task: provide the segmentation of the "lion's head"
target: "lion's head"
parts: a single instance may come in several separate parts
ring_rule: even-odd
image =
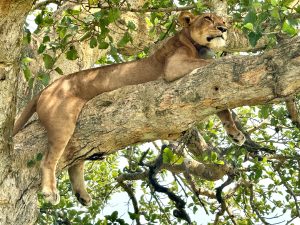
[[[227,35],[227,28],[223,19],[220,17],[212,13],[207,13],[200,15],[194,15],[189,12],[182,12],[179,17],[179,21],[182,26],[188,29],[191,37],[194,41],[200,45],[205,46],[215,50],[224,47],[226,43]]]

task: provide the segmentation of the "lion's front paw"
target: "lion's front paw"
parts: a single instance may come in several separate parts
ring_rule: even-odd
[[[79,192],[76,192],[75,195],[78,201],[84,206],[90,206],[92,203],[92,199],[88,193],[84,193],[80,194]]]
[[[234,134],[228,134],[235,144],[239,145],[240,146],[241,146],[245,143],[246,139],[244,135],[241,131],[238,131]]]
[[[45,201],[49,202],[53,205],[55,205],[59,204],[60,200],[60,196],[58,190],[55,188],[52,190],[48,188],[43,188],[42,193],[44,196]]]

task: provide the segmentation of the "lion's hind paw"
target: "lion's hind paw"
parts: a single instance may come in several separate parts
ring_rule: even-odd
[[[59,204],[60,200],[60,195],[58,191],[56,190],[52,191],[48,190],[43,190],[42,193],[44,197],[45,201],[51,203],[52,205],[56,205]]]
[[[246,139],[244,135],[241,131],[239,131],[233,135],[232,134],[228,134],[228,136],[231,138],[233,142],[239,146],[241,146],[245,143]]]

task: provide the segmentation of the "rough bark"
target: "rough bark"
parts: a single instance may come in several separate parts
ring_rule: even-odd
[[[160,80],[139,85],[125,87],[112,92],[100,95],[90,101],[84,108],[78,121],[76,130],[68,146],[70,154],[65,154],[60,162],[59,169],[64,168],[78,160],[86,158],[96,153],[108,154],[131,144],[159,139],[175,139],[195,122],[200,121],[208,116],[226,108],[232,108],[245,105],[256,105],[279,101],[290,95],[300,91],[300,38],[296,38],[277,48],[259,56],[235,57],[221,59],[204,68],[197,70],[177,81],[170,83]],[[38,152],[44,152],[47,148],[47,143],[45,131],[38,121],[34,121],[20,132],[15,139],[15,151],[22,155],[22,159],[17,159],[17,163],[23,163],[26,168],[26,162],[34,158]],[[37,166],[28,170],[31,177],[36,178]],[[28,184],[33,180],[28,177]],[[36,185],[35,181],[30,185]]]
[[[22,30],[26,16],[31,7],[33,0],[14,1],[10,0],[5,0],[0,2],[0,89],[0,163],[0,224],[3,225],[33,224],[36,217],[37,213],[37,208],[36,195],[26,191],[29,183],[23,181],[27,177],[23,172],[18,165],[11,164],[14,158],[11,134],[15,115],[15,106],[17,79],[19,71],[19,62],[22,43]]]

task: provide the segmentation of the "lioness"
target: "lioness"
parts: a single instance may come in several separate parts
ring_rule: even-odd
[[[14,135],[21,129],[34,112],[37,112],[40,121],[45,128],[47,132],[49,147],[48,151],[45,155],[41,165],[42,173],[42,192],[46,200],[54,204],[58,204],[60,200],[59,192],[56,187],[55,171],[58,162],[66,146],[74,131],[77,118],[82,108],[87,101],[104,92],[108,92],[124,86],[138,84],[162,78],[167,81],[172,81],[182,77],[197,68],[207,65],[210,61],[202,59],[198,52],[202,45],[205,48],[217,49],[225,45],[227,29],[223,20],[215,14],[205,14],[196,16],[188,12],[182,12],[179,17],[179,21],[183,28],[179,33],[167,40],[165,44],[156,51],[149,57],[141,60],[124,63],[105,66],[77,72],[58,79],[42,91],[30,101],[21,114],[14,127]],[[84,163],[80,161],[77,165],[71,166],[68,170],[73,190],[78,200],[84,205],[90,205],[91,199],[85,188],[83,174]],[[237,144],[242,145],[245,139],[244,135],[237,129],[228,110],[218,113],[218,114],[228,134]]]

